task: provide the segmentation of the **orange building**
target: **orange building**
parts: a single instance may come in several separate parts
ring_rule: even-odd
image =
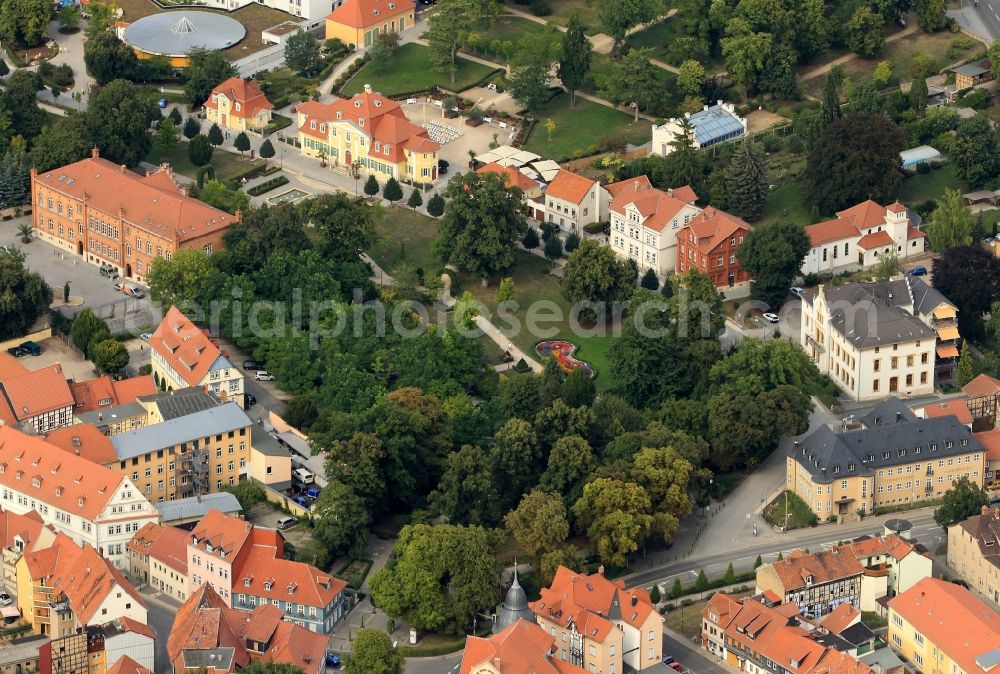
[[[519,620],[497,633],[485,639],[474,635],[468,637],[458,674],[586,674],[588,670],[556,657],[556,637],[528,620]]]
[[[326,39],[340,39],[344,44],[366,47],[373,45],[379,34],[400,33],[414,25],[415,2],[411,0],[335,0],[333,10],[326,18]]]
[[[740,267],[737,250],[750,230],[749,225],[739,218],[709,206],[694,218],[677,233],[678,249],[676,272],[681,273],[693,269],[697,269],[708,275],[717,287],[729,286],[750,280],[749,274]]]
[[[93,264],[112,268],[124,277],[144,280],[157,259],[170,259],[178,249],[202,250],[209,254],[223,247],[223,236],[231,224],[239,220],[241,214],[231,215],[187,196],[187,189],[176,182],[168,165],[162,166],[154,172],[141,176],[101,158],[95,147],[90,158],[40,174],[35,169],[31,170],[33,225],[36,236]]]

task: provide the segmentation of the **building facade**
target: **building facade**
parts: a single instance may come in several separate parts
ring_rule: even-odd
[[[924,500],[940,498],[962,476],[981,486],[984,478],[985,449],[968,428],[953,416],[920,419],[896,398],[891,398],[860,420],[856,429],[838,433],[825,426],[819,428],[789,450],[786,460],[786,489],[799,496],[821,520],[874,512],[877,507],[908,505],[916,507]]]
[[[297,106],[297,121],[298,137],[302,153],[317,158],[333,167],[357,167],[363,174],[374,174],[381,182],[390,178],[428,184],[437,179],[439,144],[431,139],[426,129],[410,122],[398,103],[373,91],[369,85],[365,85],[365,91],[347,100],[337,100],[331,103],[312,101]]]
[[[333,0],[333,11],[326,16],[326,39],[338,39],[347,45],[354,45],[359,48],[372,46],[377,40],[380,34],[400,33],[412,27],[415,22],[415,2],[411,0]]]
[[[133,538],[128,544],[129,576],[138,586],[148,586],[177,600],[183,602],[187,597],[187,543],[190,532],[176,527],[147,523]]]
[[[187,196],[186,189],[179,186],[167,165],[143,177],[101,158],[95,148],[90,158],[40,174],[33,169],[31,175],[34,235],[91,264],[111,266],[123,277],[144,281],[157,259],[170,259],[178,249],[201,250],[209,254],[223,248],[223,236],[231,224],[239,218]]]
[[[854,400],[877,400],[889,395],[921,396],[934,393],[937,356],[938,333],[914,315],[905,290],[905,281],[883,283],[855,283],[806,289],[801,305],[800,344],[822,373],[827,375]]]
[[[273,106],[255,81],[232,76],[213,89],[209,98],[204,104],[206,119],[211,123],[217,124],[223,129],[227,129],[236,133],[249,131],[259,133],[270,123]]]
[[[501,631],[485,638],[472,635],[467,639],[458,674],[586,674],[588,670],[558,659],[558,646],[556,638],[534,623],[521,619],[508,626]]]
[[[730,287],[750,280],[749,274],[741,268],[738,257],[738,250],[750,230],[749,225],[741,219],[714,208],[710,207],[693,217],[677,234],[679,245],[676,270],[680,274],[695,268],[707,275],[717,287]]]
[[[545,190],[544,200],[546,220],[555,225],[561,230],[575,232],[582,237],[584,233],[583,226],[606,220],[609,200],[608,195],[600,183],[567,170],[560,168]]]
[[[982,512],[948,528],[948,568],[973,589],[995,601],[1000,600],[1000,510],[983,507]]]
[[[620,257],[634,260],[641,270],[651,268],[662,277],[674,271],[677,265],[677,236],[680,229],[688,224],[702,210],[694,204],[697,198],[690,186],[664,191],[653,188],[647,176],[634,178],[605,186],[611,198],[609,207],[610,221],[610,231],[609,243],[616,254]]]

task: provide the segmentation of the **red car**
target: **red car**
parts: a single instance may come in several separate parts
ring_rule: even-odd
[[[678,672],[682,672],[682,666],[677,662],[676,661],[669,663],[669,665],[668,666]]]

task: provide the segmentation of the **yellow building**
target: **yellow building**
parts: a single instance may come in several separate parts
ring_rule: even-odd
[[[214,88],[209,98],[204,105],[207,120],[211,123],[216,123],[224,130],[228,129],[235,132],[252,131],[259,132],[270,123],[273,106],[254,80],[245,80],[239,77],[231,77]]]
[[[950,569],[961,579],[968,583],[970,587],[995,601],[1000,600],[1000,509],[983,508],[981,514],[973,516],[948,528],[947,562]]]
[[[786,488],[801,498],[821,520],[873,512],[878,507],[905,505],[917,506],[922,500],[942,497],[955,481],[964,476],[981,487],[984,478],[986,450],[969,428],[953,415],[920,419],[895,396],[877,407],[858,421],[858,429],[837,433],[824,425],[796,444],[786,459]]]
[[[333,10],[326,18],[326,39],[340,39],[344,44],[360,47],[370,47],[377,39],[379,34],[399,33],[413,26],[414,22],[415,3],[411,0],[335,0]]]
[[[332,103],[306,102],[297,107],[298,138],[303,154],[321,159],[335,166],[358,165],[363,172],[374,174],[379,180],[395,179],[423,183],[436,181],[439,144],[430,139],[427,130],[410,122],[398,103],[371,90],[370,85],[365,85],[365,91],[347,100],[338,100]]]
[[[997,656],[1000,651],[1000,615],[968,590],[949,582],[929,576],[889,602],[888,640],[891,647],[923,674],[985,674],[997,664]]]
[[[259,426],[252,427],[250,469],[249,473],[251,478],[264,485],[282,489],[291,484],[292,478],[291,474],[292,466],[290,452],[286,449],[273,437]]]

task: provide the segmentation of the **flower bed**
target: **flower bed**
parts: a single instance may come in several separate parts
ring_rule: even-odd
[[[577,347],[573,343],[566,341],[544,341],[538,343],[535,348],[536,354],[542,358],[555,357],[557,364],[561,367],[563,371],[568,373],[574,370],[579,369],[585,372],[591,378],[595,375],[592,367],[587,362],[577,359],[572,356]]]

